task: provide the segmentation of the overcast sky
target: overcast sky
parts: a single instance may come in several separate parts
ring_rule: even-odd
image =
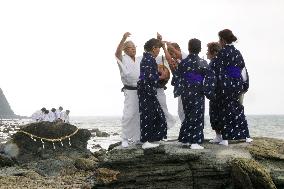
[[[122,114],[124,96],[120,91],[122,86],[118,67],[115,60],[114,53],[123,33],[127,31],[133,33],[131,38],[137,45],[137,55],[141,55],[144,43],[158,32],[163,35],[164,40],[174,41],[179,43],[183,51],[187,52],[187,43],[190,38],[199,38],[202,42],[203,49],[200,55],[205,56],[207,43],[218,40],[218,31],[227,28],[231,29],[239,39],[236,45],[243,55],[250,75],[250,90],[245,96],[245,113],[250,114],[284,114],[284,66],[283,62],[284,22],[284,0],[205,0],[194,1],[186,0],[110,0],[96,1],[51,0],[45,1],[38,0],[0,1],[0,86],[15,113],[21,115],[29,115],[43,106],[49,108],[61,106],[65,109],[71,109],[71,115],[102,115],[109,116]],[[168,83],[167,99],[170,112],[175,115],[177,110],[177,99],[173,99],[172,88]]]

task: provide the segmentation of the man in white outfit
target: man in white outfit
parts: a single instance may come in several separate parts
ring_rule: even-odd
[[[131,139],[135,142],[140,142],[140,125],[139,108],[139,104],[137,92],[137,83],[139,78],[140,72],[140,62],[142,57],[136,57],[136,47],[132,41],[126,41],[131,34],[127,31],[123,36],[119,44],[115,53],[115,56],[120,70],[121,80],[124,86],[123,88],[124,96],[125,96],[123,113],[122,120],[122,132],[121,136],[122,140],[122,147],[128,147],[128,140]],[[125,55],[122,55],[122,51],[124,51]]]

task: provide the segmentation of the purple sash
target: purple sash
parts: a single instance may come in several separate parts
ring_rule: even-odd
[[[229,77],[236,78],[240,78],[241,76],[241,69],[238,67],[233,66],[229,66],[227,67],[226,68],[227,72],[229,76]]]
[[[187,72],[189,73],[185,73],[184,76],[185,80],[189,82],[190,84],[199,83],[197,82],[202,82],[204,78],[202,75],[194,72]]]

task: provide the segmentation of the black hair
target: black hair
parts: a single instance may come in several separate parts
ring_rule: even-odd
[[[144,44],[144,49],[146,52],[150,52],[154,49],[152,48],[158,47],[159,49],[162,45],[160,40],[153,38],[149,40]]]
[[[188,47],[189,53],[198,54],[201,50],[201,41],[199,39],[193,38],[194,39],[190,39],[188,43]]]
[[[227,44],[231,44],[233,42],[237,41],[237,37],[233,34],[231,30],[227,29],[225,29],[221,31],[220,30],[218,34],[220,39],[223,39]]]

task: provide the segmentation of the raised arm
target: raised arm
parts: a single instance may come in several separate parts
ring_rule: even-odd
[[[162,48],[164,52],[165,56],[166,59],[170,67],[171,71],[173,71],[172,68],[175,68],[175,62],[172,58],[166,47],[166,41],[162,41],[162,38],[161,33],[160,35],[157,31],[157,39],[161,41],[162,45]]]
[[[118,45],[117,50],[116,48],[115,56],[121,61],[122,61],[122,57],[123,45],[126,40],[131,34],[132,33],[127,32],[125,33],[124,34],[119,44]]]

